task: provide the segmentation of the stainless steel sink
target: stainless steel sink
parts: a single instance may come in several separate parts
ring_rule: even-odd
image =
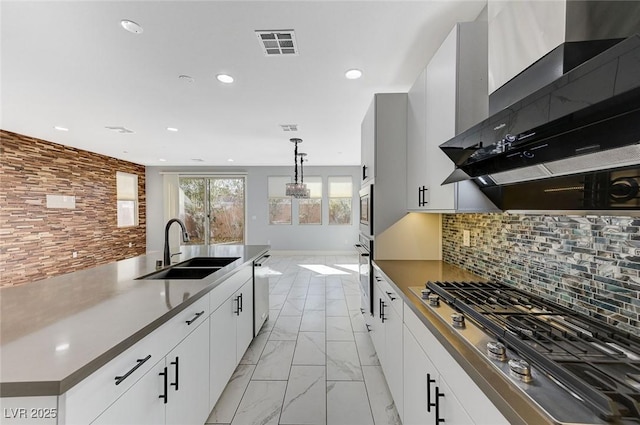
[[[168,279],[191,279],[193,280],[202,279],[221,269],[223,267],[183,267],[175,266],[170,268],[165,269],[137,278],[146,280],[149,279],[159,280]]]
[[[239,259],[241,257],[195,257],[177,264],[173,267],[222,267],[226,266]]]

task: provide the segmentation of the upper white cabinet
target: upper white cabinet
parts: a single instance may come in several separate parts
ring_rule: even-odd
[[[429,200],[427,174],[425,165],[426,151],[426,68],[420,74],[408,93],[407,122],[407,206],[409,210],[416,210],[427,209]]]
[[[408,205],[411,210],[416,203],[418,210],[445,212],[497,211],[496,207],[484,196],[473,182],[469,181],[444,185],[440,184],[454,171],[454,166],[450,159],[442,152],[439,146],[459,133],[486,118],[488,106],[487,81],[487,23],[478,22],[458,23],[449,34],[426,67],[425,82],[425,142],[424,157],[411,159],[409,174],[417,176],[410,179],[424,182],[413,188],[414,201]],[[420,125],[414,130],[408,130],[410,134],[420,137]],[[423,185],[426,186],[426,195],[419,192]],[[410,146],[419,143],[417,138],[409,142]],[[419,200],[427,200],[422,205],[418,205]],[[421,83],[419,78],[417,83],[419,88]]]
[[[407,151],[407,93],[385,93],[376,94],[362,122],[361,137],[362,185],[373,184],[373,227],[375,236],[380,234],[406,214],[406,175],[405,171]]]

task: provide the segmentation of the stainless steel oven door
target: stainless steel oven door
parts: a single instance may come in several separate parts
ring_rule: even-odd
[[[373,236],[373,184],[369,184],[362,187],[362,188],[359,192],[359,225],[361,234],[369,236]]]

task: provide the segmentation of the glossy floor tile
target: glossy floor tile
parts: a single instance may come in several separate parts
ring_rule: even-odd
[[[230,425],[400,425],[400,420],[383,375],[361,311],[356,256],[281,256],[273,255],[268,264],[274,272],[270,277],[270,305],[269,318],[246,352],[206,423]]]

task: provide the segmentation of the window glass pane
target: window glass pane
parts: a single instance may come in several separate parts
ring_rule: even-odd
[[[329,198],[329,224],[349,225],[351,224],[352,206],[352,198]]]
[[[135,202],[133,201],[117,201],[117,217],[118,227],[135,226],[135,215],[136,217]]]
[[[268,197],[286,197],[285,191],[286,191],[285,184],[292,182],[291,176],[268,176]]]
[[[137,184],[138,176],[134,174],[125,173],[121,172],[116,172],[117,198],[119,200],[130,200],[137,201]]]
[[[311,199],[299,199],[299,224],[322,224],[322,198],[313,198]]]
[[[331,198],[350,198],[353,196],[352,177],[350,176],[332,176],[328,178],[328,196]]]
[[[290,197],[281,197],[283,198],[269,197],[269,224],[291,224],[292,220],[292,205]]]
[[[304,182],[310,191],[310,198],[322,198],[322,177],[318,176],[312,176],[306,177],[305,175]]]
[[[188,242],[181,242],[181,244],[188,245],[201,245],[206,243],[206,239],[205,220],[206,216],[205,205],[205,179],[201,178],[181,177],[179,181],[179,217],[183,220],[190,238]]]
[[[117,227],[123,227],[134,226],[138,224],[138,175],[121,172],[116,172],[116,189],[117,211]]]

